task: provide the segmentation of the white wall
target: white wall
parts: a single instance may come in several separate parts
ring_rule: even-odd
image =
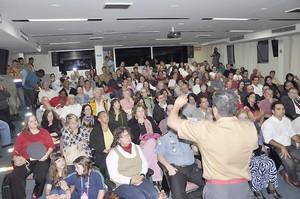
[[[278,57],[273,57],[273,54],[271,41],[273,38],[269,40],[269,63],[257,63],[257,55],[256,49],[257,41],[254,41],[242,43],[238,43],[234,44],[235,56],[235,67],[241,67],[243,66],[247,68],[250,75],[255,67],[261,72],[263,76],[269,75],[270,70],[275,70],[277,78],[283,83],[285,79],[285,75],[290,72],[299,77],[300,77],[300,34],[297,35],[280,37],[276,38],[279,41],[278,46]],[[209,56],[208,53],[206,58],[203,58],[209,60]],[[212,48],[213,46],[208,47]]]

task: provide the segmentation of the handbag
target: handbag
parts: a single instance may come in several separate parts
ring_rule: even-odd
[[[142,141],[144,140],[153,139],[151,138],[155,139],[160,137],[160,134],[156,133],[147,133],[143,135],[140,135],[139,139]]]
[[[85,152],[77,145],[72,145],[69,147],[64,147],[63,150],[63,155],[65,158],[67,165],[73,165],[73,161],[77,158],[81,156],[87,156]]]

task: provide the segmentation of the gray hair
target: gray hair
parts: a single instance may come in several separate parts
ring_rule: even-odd
[[[234,92],[230,90],[218,90],[220,91],[216,91],[213,96],[213,106],[217,109],[220,116],[227,117],[235,116],[237,112],[238,108],[238,96],[236,96]]]

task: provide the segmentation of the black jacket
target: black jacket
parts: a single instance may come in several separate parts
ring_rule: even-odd
[[[132,135],[132,142],[136,144],[140,144],[140,140],[139,139],[141,132],[140,126],[136,118],[134,117],[128,121],[128,127],[132,128],[131,129]],[[153,118],[148,116],[147,119],[151,122],[153,130],[153,133],[157,133],[162,134],[157,124],[154,120]]]
[[[105,162],[105,159],[107,154],[103,152],[105,148],[105,145],[103,133],[101,125],[101,123],[96,123],[95,127],[92,130],[90,134],[89,140],[90,146],[91,149],[94,150],[94,154],[95,162],[96,166],[100,167],[98,166],[102,163],[100,162]],[[112,133],[115,129],[115,126],[110,123],[109,124],[109,128]]]

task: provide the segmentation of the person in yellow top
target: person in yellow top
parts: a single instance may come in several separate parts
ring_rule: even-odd
[[[249,121],[240,121],[235,116],[238,109],[238,98],[231,90],[220,90],[215,92],[213,99],[213,111],[216,121],[214,122],[205,120],[196,122],[180,119],[178,115],[179,110],[187,103],[187,97],[178,97],[175,102],[174,107],[169,116],[168,122],[168,126],[178,132],[180,138],[189,140],[197,144],[202,156],[203,166],[203,176],[206,180],[206,184],[203,191],[203,199],[251,199],[255,197],[250,188],[248,182],[251,178],[249,167],[250,159],[252,155],[252,151],[258,148],[257,139],[257,132],[254,124]]]
[[[108,112],[108,111],[110,108],[110,101],[104,97],[103,96],[103,87],[98,87],[94,89],[94,98],[90,100],[90,105],[92,109],[93,115],[97,116],[99,112],[103,111]]]

